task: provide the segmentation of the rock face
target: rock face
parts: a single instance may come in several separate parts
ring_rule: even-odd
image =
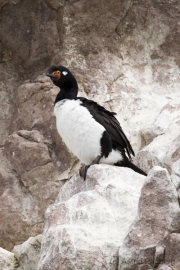
[[[59,191],[59,189],[74,171],[73,166],[76,166],[75,158],[69,153],[59,137],[57,136],[55,121],[53,114],[53,99],[58,91],[52,87],[51,82],[46,82],[46,78],[40,78],[34,83],[28,83],[21,85],[18,89],[18,94],[16,98],[17,109],[15,120],[11,127],[14,132],[6,138],[4,145],[0,152],[0,178],[1,186],[0,229],[1,234],[0,243],[1,247],[11,250],[15,244],[20,244],[30,236],[34,236],[42,232],[44,224],[44,213],[48,205],[53,203]]]
[[[110,247],[102,246],[103,250],[107,257],[107,265],[114,267],[113,263],[118,261],[118,246],[122,244],[120,253],[123,257],[123,249],[127,251],[125,258],[138,259],[144,262],[119,264],[121,269],[148,269],[155,267],[159,270],[179,270],[179,259],[175,249],[179,250],[179,227],[175,229],[179,215],[177,210],[177,196],[180,197],[180,135],[179,128],[180,104],[179,87],[180,80],[179,25],[179,17],[180,5],[179,0],[135,0],[87,1],[41,0],[37,1],[19,0],[2,0],[0,6],[0,131],[0,246],[9,250],[31,237],[42,233],[44,225],[44,215],[46,208],[58,198],[55,205],[63,205],[82,192],[97,194],[97,199],[100,199],[100,193],[95,189],[93,179],[99,172],[97,166],[91,181],[75,186],[71,181],[59,191],[66,180],[76,172],[79,166],[78,160],[70,154],[56,132],[53,103],[58,90],[52,84],[49,79],[41,75],[51,64],[61,64],[67,66],[77,78],[81,95],[93,99],[112,111],[117,112],[117,116],[136,153],[135,163],[148,173],[156,165],[167,169],[153,169],[142,191],[138,212],[140,216],[136,218],[129,232],[125,230],[122,235],[128,234],[124,242],[120,242],[121,236],[115,241],[116,231],[113,235],[112,254]],[[144,263],[147,253],[155,257],[146,267]],[[149,208],[145,205],[150,203],[149,196],[153,199],[149,216],[142,210]],[[103,255],[95,249],[97,268],[99,255],[101,266]],[[153,196],[153,192],[161,197],[164,207]],[[153,231],[154,224],[163,224],[163,228]],[[172,254],[172,260],[175,264],[169,262],[166,254]],[[160,179],[165,185],[164,189],[155,179]],[[144,238],[138,236],[140,230],[145,234]],[[158,211],[158,204],[163,213],[161,217]],[[67,263],[72,263],[73,259],[67,257]],[[156,213],[154,219],[151,213]],[[165,187],[169,187],[169,193]],[[83,240],[79,242],[83,245]]]
[[[180,260],[179,256],[180,248],[180,234],[176,233],[172,233],[168,238],[167,242],[167,246],[165,256],[165,261],[167,265],[168,266],[173,270],[179,269],[180,267]]]
[[[37,269],[38,262],[40,258],[40,249],[41,245],[42,235],[38,235],[38,236],[30,238],[21,245],[15,246],[13,250],[15,256],[18,262],[18,267],[15,269],[18,270],[33,270]]]
[[[1,162],[3,157],[3,167],[1,166],[0,172],[1,194],[0,224],[0,228],[1,234],[0,241],[1,247],[3,247],[11,250],[15,244],[12,243],[21,243],[28,237],[30,230],[32,235],[37,235],[37,231],[42,231],[44,219],[42,211],[43,206],[39,207],[33,199],[33,197],[23,184],[23,183],[19,181],[19,177],[15,173],[11,173],[4,163],[5,159],[4,155],[0,152]]]
[[[78,174],[73,177],[62,187],[55,204],[49,207],[46,213],[46,223],[43,236],[41,252],[41,259],[39,263],[39,270],[51,268],[55,270],[62,269],[117,269],[118,261],[118,251],[119,247],[122,243],[137,212],[139,196],[145,177],[136,173],[130,169],[103,165],[96,165],[89,168],[87,180],[85,182]]]
[[[147,146],[142,149],[138,154],[136,158],[139,161],[137,162],[139,166],[143,166],[146,171],[148,171],[155,165],[160,165],[167,168],[169,172],[173,178],[179,175],[177,170],[178,170],[176,163],[180,162],[179,161],[180,155],[179,143],[180,144],[180,96],[166,104],[162,109],[160,113],[156,118],[150,125],[146,127],[142,133],[142,136]]]
[[[139,204],[138,214],[124,242],[119,251],[119,270],[123,270],[138,269],[139,266],[144,267],[148,265],[148,269],[152,269],[160,264],[164,262],[171,264],[177,259],[176,263],[179,264],[176,253],[172,252],[173,255],[171,259],[172,245],[169,245],[169,234],[176,231],[176,232],[180,230],[180,212],[177,193],[175,188],[166,170],[159,167],[154,167],[149,174],[142,189]],[[177,246],[179,243],[178,236],[177,238]],[[170,239],[174,235],[170,235]],[[174,269],[178,269],[178,266]]]
[[[154,269],[154,267],[160,269],[179,269],[179,254],[178,252],[180,243],[179,239],[180,223],[180,211],[177,192],[172,182],[166,169],[157,166],[152,169],[147,178],[133,172],[132,170],[124,168],[116,168],[105,165],[94,165],[89,171],[86,183],[77,174],[62,187],[55,204],[49,207],[46,213],[46,224],[44,230],[41,251],[41,257],[38,269],[40,270],[52,267],[55,269],[99,269],[127,270],[146,269]]]
[[[16,265],[16,260],[14,254],[8,251],[1,248],[0,249],[0,266],[2,270],[14,270]]]

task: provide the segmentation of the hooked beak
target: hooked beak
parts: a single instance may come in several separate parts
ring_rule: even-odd
[[[44,73],[44,75],[50,77],[50,78],[54,78],[58,79],[58,75],[54,74]]]

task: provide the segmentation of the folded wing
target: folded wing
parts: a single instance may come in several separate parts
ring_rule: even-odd
[[[95,120],[101,124],[108,132],[112,139],[116,144],[117,145],[122,148],[126,151],[129,158],[130,159],[131,159],[131,155],[135,155],[131,145],[125,134],[122,129],[119,122],[118,121],[115,117],[116,113],[108,111],[102,106],[91,100],[86,99],[86,98],[79,97],[77,98],[81,100],[83,106],[85,106],[89,111]]]

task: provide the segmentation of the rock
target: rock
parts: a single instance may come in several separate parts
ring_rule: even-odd
[[[19,244],[29,237],[36,235],[42,232],[44,217],[44,213],[48,205],[52,203],[58,194],[59,188],[63,185],[63,181],[59,180],[58,174],[54,166],[52,161],[50,148],[51,144],[38,130],[28,131],[22,130],[17,132],[19,134],[14,133],[7,138],[3,151],[1,151],[1,161],[0,180],[3,187],[1,190],[0,223],[1,238],[0,245],[4,248],[11,249],[15,244]],[[6,155],[7,160],[6,165],[3,161]],[[9,233],[7,235],[5,227],[8,228]],[[17,232],[21,235],[17,238]]]
[[[57,12],[54,8],[52,9],[48,4],[49,1],[54,6],[56,1],[51,0],[46,2],[40,1],[37,5],[34,1],[30,6],[28,1],[16,0],[8,1],[2,1],[5,3],[0,5],[1,11],[1,21],[2,23],[6,17],[8,23],[3,23],[0,33],[0,38],[7,53],[11,55],[11,60],[9,64],[10,69],[16,68],[15,72],[20,73],[22,77],[26,78],[32,76],[32,74],[40,70],[44,69],[50,64],[52,56],[55,51],[60,57],[60,49],[62,44],[59,34],[61,35],[61,26],[58,25],[58,21],[62,16],[61,11]],[[42,39],[42,34],[49,37],[46,39]],[[29,5],[29,10],[25,9]],[[48,15],[49,21],[46,21]],[[54,39],[57,41],[54,44]],[[21,47],[21,50],[16,49]],[[11,15],[13,10],[13,16]],[[5,32],[7,33],[5,37]],[[10,73],[11,77],[13,75]]]
[[[180,230],[179,219],[180,213],[178,199],[176,190],[169,177],[167,170],[157,166],[150,171],[142,189],[139,204],[138,214],[124,242],[119,251],[119,270],[132,269],[136,269],[140,267],[144,268],[147,263],[151,269],[164,261],[163,242],[165,242],[169,233]]]
[[[173,182],[176,187],[176,189],[179,189],[180,187],[180,158],[175,162],[173,163],[172,168],[172,175],[171,177]]]
[[[5,91],[5,87],[1,82],[0,85],[0,91],[1,89],[0,95],[1,105],[2,103],[0,110],[0,124],[1,122],[0,136],[1,140],[0,141],[0,147],[2,147],[3,146],[7,136],[8,136],[10,128],[11,122],[11,115],[13,108],[12,109],[12,104],[10,104],[10,100],[8,91]]]
[[[9,250],[11,250],[15,244],[19,244],[23,242],[27,239],[29,235],[33,236],[39,234],[43,229],[44,218],[43,207],[46,208],[46,206],[42,204],[38,203],[39,207],[31,194],[23,184],[12,170],[9,169],[10,165],[7,160],[5,155],[1,149],[0,154],[0,184],[1,188],[0,197],[1,202],[0,207],[0,246]],[[43,199],[43,196],[41,196],[41,203]]]
[[[179,143],[180,145],[180,107],[179,105],[180,101],[179,97],[172,100],[163,108],[161,112],[158,116],[153,123],[152,123],[142,132],[142,136],[147,145],[140,151],[136,157],[136,161],[137,165],[143,168],[146,172],[150,170],[153,166],[158,165],[167,168],[170,174],[174,177],[174,175],[178,176],[179,172],[177,168],[178,162],[176,166],[175,164],[178,160],[180,156]],[[175,181],[178,188],[178,184],[176,179]]]
[[[49,4],[55,9],[58,10],[62,9],[63,6],[64,8],[64,0],[59,0],[61,1],[57,0],[48,0]]]
[[[172,270],[172,268],[171,268],[167,265],[165,264],[160,265],[157,269],[158,270]]]
[[[19,87],[16,99],[16,103],[18,110],[16,111],[15,120],[13,123],[13,129],[16,130],[29,130],[27,131],[35,130],[39,131],[45,138],[43,139],[48,141],[51,149],[49,150],[52,152],[51,157],[56,170],[60,174],[65,173],[67,174],[67,178],[72,175],[71,170],[74,165],[76,158],[72,156],[69,152],[59,136],[57,132],[56,127],[55,117],[53,111],[53,104],[58,91],[57,87],[53,87],[52,83],[44,76],[39,76],[33,84],[29,82],[25,83]],[[29,113],[30,110],[33,113]]]
[[[61,185],[78,169],[79,163],[66,148],[56,132],[53,104],[57,90],[46,76],[40,75],[52,64],[61,64],[67,66],[77,78],[81,94],[100,103],[112,111],[117,112],[117,117],[120,122],[136,153],[135,161],[141,168],[147,172],[155,165],[160,165],[168,170],[179,195],[180,192],[179,167],[179,96],[180,72],[179,65],[180,61],[179,44],[179,0],[137,0],[131,1],[117,0],[105,1],[87,0],[73,1],[41,0],[37,1],[19,0],[3,0],[0,4],[0,97],[1,104],[0,113],[0,175],[1,191],[0,224],[1,246],[10,250],[16,244],[20,244],[31,236],[41,233],[44,220],[44,211],[48,204],[54,201]],[[30,146],[28,155],[29,161],[25,160],[23,150],[26,143]],[[61,198],[72,196],[73,191],[62,192]],[[151,253],[161,256],[156,246],[152,245]],[[9,148],[19,155],[17,161],[13,159]],[[40,162],[36,157],[42,157],[43,164],[39,166]],[[36,153],[35,146],[43,151]],[[80,187],[73,186],[78,192]],[[13,139],[19,142],[16,146]],[[158,247],[164,246],[160,242]],[[31,158],[30,154],[37,155]],[[178,217],[175,222],[178,223]]]
[[[131,142],[136,153],[146,145],[152,139],[154,131],[157,132],[156,127],[149,131],[151,134],[150,138],[143,136],[150,124],[156,122],[156,118],[164,107],[173,99],[174,104],[179,95],[180,70],[176,61],[180,57],[172,58],[166,57],[167,49],[166,43],[172,42],[175,47],[177,46],[176,40],[174,36],[169,41],[167,37],[172,35],[173,30],[178,28],[178,14],[179,6],[176,1],[171,4],[168,0],[162,5],[161,1],[112,1],[108,4],[98,4],[94,2],[90,4],[83,0],[79,2],[69,1],[65,4],[64,13],[65,21],[64,50],[65,56],[63,60],[63,64],[67,65],[77,77],[81,89],[87,93],[89,98],[92,98],[113,111],[117,112],[117,117]],[[161,162],[161,156],[144,150],[140,158],[141,168],[147,172],[155,165],[165,166],[169,170],[171,167],[167,161]],[[160,137],[153,149],[159,147],[161,138]],[[177,116],[179,112],[174,108],[172,115]],[[107,25],[102,22],[104,15],[106,14]],[[96,32],[90,30],[91,24],[95,28],[97,28]],[[161,122],[166,116],[165,112],[161,117]],[[88,13],[83,17],[85,9]],[[171,119],[165,123],[164,129]],[[96,14],[102,11],[102,16]],[[166,110],[168,117],[171,113]],[[160,149],[160,153],[165,149]],[[83,37],[86,32],[86,38]]]
[[[25,170],[24,171],[25,167],[27,172],[32,170],[36,167],[40,167],[45,165],[51,162],[51,160],[47,145],[41,141],[37,142],[28,139],[23,137],[23,133],[18,132],[20,133],[18,134],[13,134],[8,137],[5,144],[5,150],[9,159],[13,165],[14,169],[16,170],[18,174],[22,174]],[[36,132],[34,131],[29,131],[31,132],[26,131],[26,133],[29,133],[29,138],[33,132],[34,133]],[[39,134],[37,134],[41,136],[43,135]],[[38,133],[37,130],[36,133]]]
[[[37,269],[38,262],[40,257],[40,249],[41,245],[42,235],[39,235],[35,237],[31,237],[26,241],[22,244],[14,247],[13,252],[18,262],[18,267],[15,269],[20,270],[33,270]]]
[[[46,223],[43,235],[41,254],[41,258],[39,264],[38,270],[47,268],[51,265],[54,270],[61,268],[62,269],[117,269],[118,261],[118,248],[122,243],[137,213],[138,201],[142,185],[145,177],[136,173],[130,169],[104,165],[94,165],[88,171],[88,175],[85,182],[78,174],[71,178],[62,188],[55,204],[49,207],[46,213]]]
[[[6,250],[2,248],[0,248],[0,268],[3,270],[15,270],[16,262],[16,260],[13,253]]]
[[[56,130],[55,119],[53,112],[49,113],[51,107],[53,111],[53,103],[54,91],[57,92],[56,89],[51,88],[50,83],[46,81],[46,78],[39,77],[34,84],[28,82],[22,85],[18,90],[18,95],[16,99],[18,109],[15,114],[16,114],[15,120],[11,128],[17,131],[8,136],[5,141],[0,161],[2,169],[2,176],[0,180],[4,185],[1,192],[0,219],[1,223],[0,228],[1,237],[0,244],[1,247],[11,250],[12,247],[23,242],[29,237],[42,233],[44,218],[44,213],[48,205],[54,202],[60,188],[67,179],[78,169],[79,163],[67,150],[65,146],[62,142]],[[6,227],[9,227],[8,234],[4,231]],[[17,231],[21,234],[17,239]],[[9,215],[14,218],[9,220]]]
[[[28,131],[20,130],[18,134],[14,133],[7,138],[4,148],[4,151],[8,160],[11,164],[11,172],[6,166],[0,170],[0,179],[3,186],[1,193],[1,197],[0,216],[1,224],[0,228],[1,232],[1,240],[0,245],[8,249],[26,239],[31,235],[32,236],[42,232],[44,217],[44,213],[48,205],[54,202],[60,188],[63,184],[63,181],[58,180],[58,175],[51,158],[50,151],[50,143],[38,130]],[[9,234],[5,234],[5,229],[3,229],[8,227]],[[21,236],[17,237],[16,231],[21,232]],[[2,154],[2,160],[4,157],[2,152]],[[10,214],[11,219],[8,218]]]
[[[155,254],[154,263],[154,267],[156,267],[164,262],[165,250],[165,246],[161,245],[157,245],[156,247]]]
[[[172,129],[173,128],[175,127],[175,134],[178,134],[178,124],[180,108],[179,104],[180,98],[180,97],[177,98],[170,101],[162,108],[160,113],[152,123],[148,126],[144,130],[142,135],[146,145],[151,143],[155,137],[165,134],[167,132],[169,133]]]
[[[36,187],[39,195],[39,189],[48,184],[52,186],[52,191],[54,186],[58,186],[58,182],[54,183],[58,177],[55,171],[50,154],[50,143],[46,140],[42,134],[37,131],[19,131],[18,134],[14,133],[7,138],[4,148],[7,156],[17,174],[20,175],[22,182],[26,188],[33,189],[34,184]],[[53,194],[49,194],[49,198],[50,196]]]
[[[17,88],[25,80],[35,78],[45,70],[51,63],[52,57],[55,54],[61,60],[62,48],[62,39],[61,39],[63,28],[59,22],[62,21],[62,9],[57,12],[57,11],[48,4],[49,1],[45,1],[40,0],[38,3],[32,2],[30,5],[28,0],[2,0],[0,4],[0,22],[1,26],[0,33],[0,38],[1,42],[0,49],[0,99],[1,103],[0,114],[0,145],[2,146],[8,135],[12,133],[12,123],[14,122],[13,118],[17,108],[15,102],[17,92]],[[52,4],[59,1],[49,0]],[[45,36],[48,38],[41,38]]]
[[[167,240],[166,244],[165,261],[166,265],[168,265],[172,270],[176,270],[180,268],[180,255],[179,257],[180,251],[180,234],[178,233],[173,233],[171,234],[170,234]]]

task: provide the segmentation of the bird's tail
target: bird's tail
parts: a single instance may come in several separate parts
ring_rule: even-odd
[[[134,164],[129,160],[127,158],[126,160],[117,162],[115,165],[117,166],[126,167],[130,168],[136,172],[145,176],[147,176],[147,174]]]

